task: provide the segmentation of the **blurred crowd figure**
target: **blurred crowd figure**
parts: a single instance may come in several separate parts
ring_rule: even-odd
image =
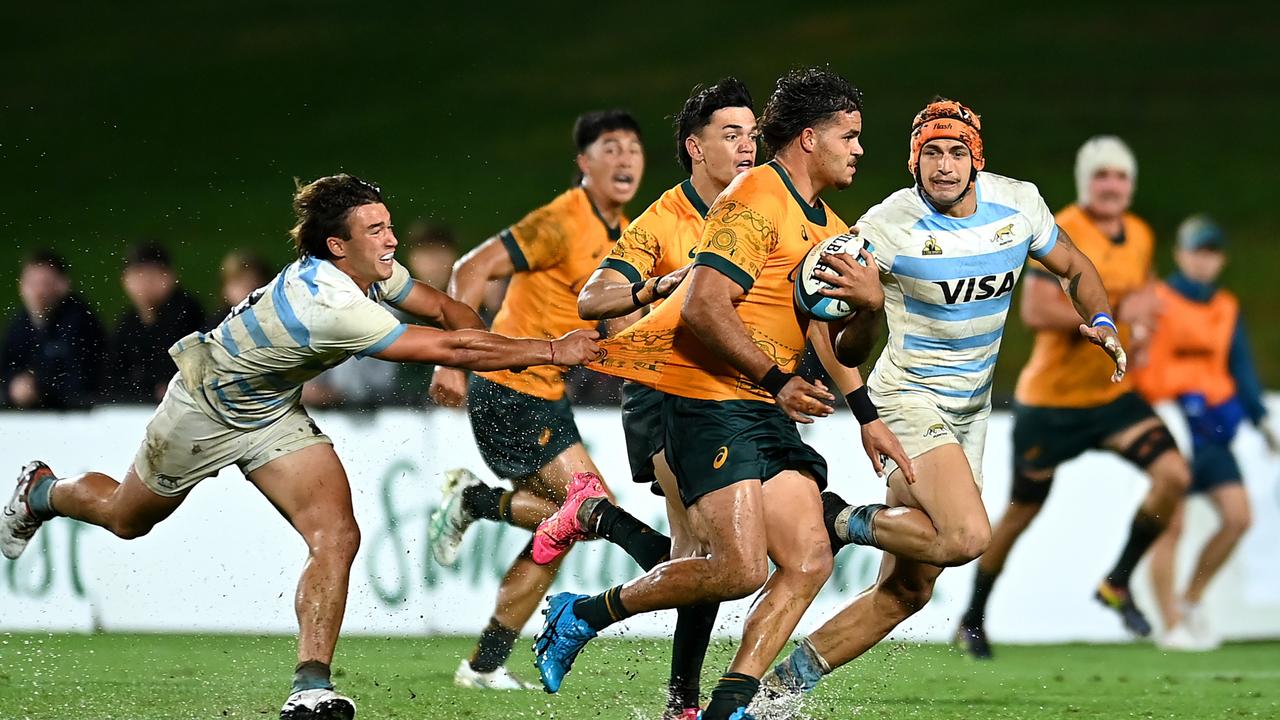
[[[168,253],[158,242],[146,241],[127,250],[121,282],[130,306],[119,318],[113,331],[104,394],[109,401],[150,404],[159,401],[176,370],[168,351],[175,342],[204,325],[205,315],[200,303],[181,286]]]
[[[87,407],[97,399],[107,344],[106,334],[94,311],[72,287],[68,266],[62,257],[50,250],[40,249],[27,254],[22,263],[19,280],[20,309],[11,317],[0,353],[0,382],[3,386],[3,403],[18,408],[64,409]]]

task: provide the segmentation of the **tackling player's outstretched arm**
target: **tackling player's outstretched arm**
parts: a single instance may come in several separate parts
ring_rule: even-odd
[[[578,296],[578,313],[585,320],[597,320],[623,317],[672,294],[689,271],[690,265],[686,265],[665,275],[652,277],[633,283],[621,272],[609,267],[602,267],[596,270]]]
[[[412,279],[413,286],[408,295],[397,304],[398,308],[419,318],[436,324],[447,330],[476,329],[486,329],[484,322],[473,308],[426,284]]]
[[[1116,370],[1112,377],[1113,382],[1119,382],[1127,370],[1127,358],[1119,339],[1112,315],[1107,291],[1094,265],[1071,241],[1067,233],[1059,227],[1057,241],[1050,251],[1039,260],[1049,270],[1063,279],[1067,293],[1080,318],[1086,321],[1079,325],[1079,330],[1087,339],[1103,348],[1115,360]]]
[[[681,319],[706,346],[739,371],[775,396],[780,407],[794,422],[811,423],[813,417],[829,416],[833,409],[827,404],[835,398],[820,385],[811,384],[799,376],[784,372],[755,344],[733,305],[733,301],[745,293],[743,287],[716,269],[708,266],[694,266],[688,277],[690,288],[681,310]]]
[[[576,330],[556,340],[520,339],[474,329],[447,331],[411,325],[389,346],[373,355],[387,361],[429,363],[481,371],[515,369],[538,365],[574,366],[601,359],[606,353],[595,342],[599,336],[595,330]]]
[[[479,309],[484,295],[487,283],[491,280],[509,277],[515,272],[515,265],[510,253],[499,236],[490,238],[460,259],[454,266],[449,285],[448,295],[455,301],[475,311]],[[466,402],[467,380],[464,372],[456,368],[440,367],[433,375],[429,390],[430,396],[437,404],[448,407],[462,407]]]

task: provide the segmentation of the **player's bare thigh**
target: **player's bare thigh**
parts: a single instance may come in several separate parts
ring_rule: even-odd
[[[768,568],[767,539],[765,531],[765,515],[762,484],[759,480],[744,480],[706,494],[686,510],[690,530],[713,560],[722,560],[726,569],[738,568],[745,574],[758,574],[758,586],[763,584]]]
[[[671,558],[690,557],[705,554],[704,544],[695,534],[690,524],[688,513],[681,500],[674,473],[667,462],[663,452],[659,452],[652,458],[656,479],[664,494],[672,544]]]
[[[952,546],[956,552],[977,557],[990,541],[990,522],[966,454],[958,443],[945,443],[912,459],[917,481],[908,485],[900,469],[894,470],[889,479],[889,505],[899,504],[920,509],[929,516],[944,542]]]
[[[326,527],[355,526],[350,488],[346,472],[332,445],[324,442],[307,446],[274,459],[248,473],[248,478],[296,529],[306,535],[308,530],[321,531]]]

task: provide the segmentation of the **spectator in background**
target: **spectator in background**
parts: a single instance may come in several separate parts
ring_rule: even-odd
[[[1261,389],[1235,295],[1215,285],[1226,261],[1224,232],[1205,216],[1193,216],[1180,226],[1174,255],[1178,270],[1155,288],[1160,308],[1153,330],[1148,365],[1135,370],[1135,383],[1149,402],[1177,401],[1190,429],[1192,482],[1189,494],[1206,493],[1220,519],[1218,530],[1202,546],[1190,582],[1181,597],[1175,590],[1175,557],[1186,508],[1180,504],[1166,531],[1158,539],[1151,552],[1151,574],[1165,627],[1160,646],[1172,650],[1207,650],[1216,648],[1220,641],[1209,626],[1201,605],[1202,595],[1250,525],[1250,507],[1241,472],[1230,447],[1239,425],[1246,417],[1256,425],[1273,453],[1280,449],[1276,436],[1267,424]]]
[[[108,368],[108,392],[113,400],[121,402],[153,403],[163,397],[166,386],[177,369],[167,352],[172,344],[188,334],[200,329],[204,321],[204,312],[195,298],[180,287],[168,253],[157,242],[144,242],[128,250],[121,282],[132,308],[123,314],[117,324],[112,342],[111,362]]]
[[[232,309],[247,297],[251,292],[268,284],[273,278],[275,274],[260,255],[251,250],[238,249],[230,252],[224,257],[221,266],[221,308],[207,317],[205,329],[210,330],[218,325]]]
[[[458,243],[453,231],[448,225],[433,221],[425,222],[419,221],[411,227],[405,244],[407,252],[406,263],[414,278],[442,291],[447,291],[447,286],[452,273],[453,265],[459,257]]]
[[[88,406],[97,393],[106,341],[104,330],[96,315],[79,295],[72,291],[67,266],[62,257],[47,248],[28,253],[22,264],[19,286],[22,307],[11,320],[0,353],[0,383],[3,387],[3,402],[11,407],[60,409]]]

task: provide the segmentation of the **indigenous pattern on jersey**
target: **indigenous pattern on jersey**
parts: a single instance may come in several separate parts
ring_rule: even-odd
[[[252,293],[209,333],[193,333],[173,345],[169,350],[194,401],[214,418],[240,430],[262,428],[286,415],[299,404],[302,384],[354,355],[368,356],[386,349],[407,330],[380,302],[398,303],[408,296],[414,285],[407,270],[395,261],[390,279],[372,285],[368,294],[363,293],[353,280],[330,262],[307,256],[288,266],[268,284]]]
[[[1019,403],[1032,406],[1081,408],[1104,405],[1133,390],[1132,380],[1127,375],[1119,384],[1110,381],[1115,366],[1111,358],[1073,329],[1068,331],[1042,330],[1037,332],[1031,356],[1020,374],[1014,395]],[[1084,212],[1077,205],[1070,205],[1058,213],[1056,220],[1080,251],[1090,259],[1097,269],[1108,293],[1111,307],[1116,310],[1128,295],[1144,286],[1151,279],[1154,245],[1153,233],[1146,223],[1130,213],[1123,216],[1123,242],[1116,242],[1102,234]],[[1122,344],[1127,346],[1131,338],[1128,323],[1118,322],[1118,333]],[[1038,263],[1032,263],[1029,269],[1033,272],[1044,270]],[[1064,292],[1061,302],[1070,304]]]
[[[971,216],[956,219],[937,212],[914,187],[900,190],[867,212],[857,223],[862,235],[873,243],[883,282],[889,339],[867,383],[870,391],[887,397],[901,393],[925,393],[942,409],[961,416],[988,408],[994,368],[1014,287],[1028,256],[1043,257],[1057,241],[1057,224],[1034,185],[982,171],[976,177],[977,209]]]
[[[672,272],[692,262],[700,241],[708,208],[698,195],[690,180],[686,180],[665,192],[627,227],[609,255],[599,267],[617,270],[633,283]]]
[[[847,230],[847,225],[820,200],[816,206],[804,202],[779,164],[771,162],[738,175],[710,209],[694,261],[723,273],[747,291],[734,306],[756,345],[784,371],[793,371],[804,353],[807,322],[800,319],[793,306],[794,271],[809,250],[816,244]],[[592,368],[636,381],[677,396],[709,400],[743,399],[774,402],[769,394],[703,345],[679,319],[688,284],[683,284],[670,299],[640,321],[603,343],[610,355]]]
[[[553,339],[573,330],[594,328],[597,323],[579,318],[577,307],[578,293],[603,259],[613,248],[627,222],[624,216],[618,228],[609,228],[582,187],[574,187],[525,217],[499,235],[511,258],[516,270],[492,327],[494,332],[509,336]],[[563,370],[555,366],[537,366],[520,372],[498,371],[478,373],[494,382],[524,393],[548,400],[559,400],[565,393]]]

